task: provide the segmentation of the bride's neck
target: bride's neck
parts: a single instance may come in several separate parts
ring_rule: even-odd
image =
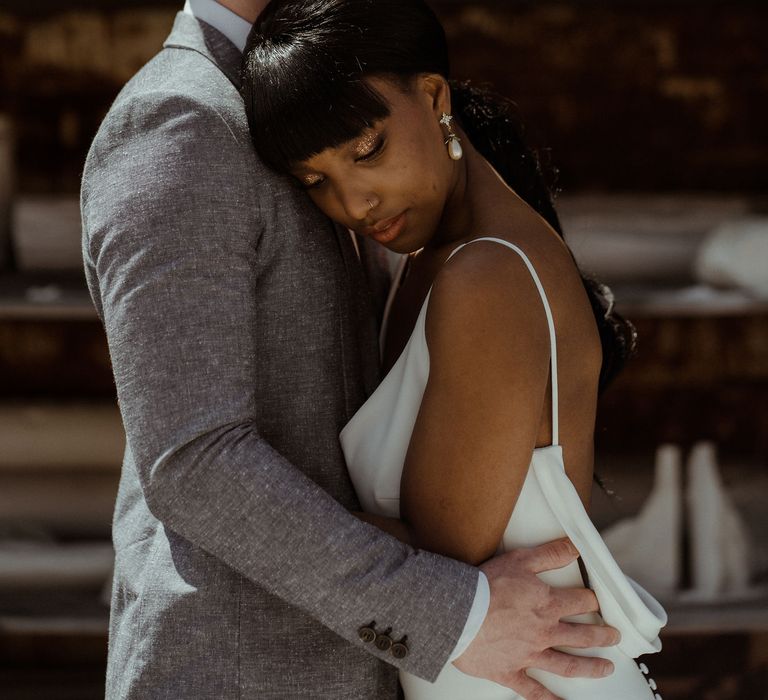
[[[449,196],[435,235],[426,248],[437,249],[447,246],[454,246],[478,235],[478,228],[487,217],[489,198],[492,202],[495,197],[503,197],[504,190],[509,190],[503,180],[482,155],[465,138],[461,141],[464,148],[464,157],[459,163],[460,169],[452,191]]]

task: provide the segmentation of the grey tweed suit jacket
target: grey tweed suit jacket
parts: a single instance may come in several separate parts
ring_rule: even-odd
[[[82,189],[83,251],[87,281],[107,335],[127,444],[112,528],[116,555],[107,679],[107,698],[208,699],[389,699],[397,696],[396,666],[433,680],[459,637],[474,596],[478,570],[455,561],[409,547],[349,514],[359,506],[345,468],[337,434],[377,382],[375,328],[371,297],[349,236],[336,231],[291,182],[266,170],[252,150],[238,84],[240,53],[221,33],[181,13],[163,50],[132,79],[116,100],[95,138],[85,166]],[[372,621],[396,640],[406,635],[409,652],[401,661],[359,638],[358,629]]]

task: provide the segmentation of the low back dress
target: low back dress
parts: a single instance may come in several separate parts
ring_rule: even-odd
[[[610,658],[615,667],[613,674],[603,679],[566,678],[533,668],[527,673],[564,700],[660,700],[654,680],[648,676],[648,667],[633,660],[639,656],[661,650],[658,633],[668,619],[663,608],[647,591],[623,574],[590,519],[564,467],[562,447],[559,443],[558,412],[557,351],[554,322],[545,291],[531,262],[519,247],[500,238],[482,237],[456,247],[448,259],[473,242],[492,241],[513,250],[523,259],[535,282],[545,310],[549,330],[552,407],[552,444],[534,449],[524,483],[496,553],[522,547],[533,547],[567,535],[577,548],[600,606],[600,612],[571,617],[568,621],[598,623],[605,622],[621,631],[621,642],[614,647],[566,650],[577,655]],[[366,512],[399,519],[400,483],[406,454],[429,374],[430,360],[424,328],[431,289],[429,289],[409,340],[394,366],[341,432],[340,439],[355,489]],[[447,662],[434,684],[402,671],[400,678],[407,700],[518,700],[522,696],[496,683],[464,674]],[[563,568],[541,573],[540,578],[553,587],[585,587],[577,561]]]

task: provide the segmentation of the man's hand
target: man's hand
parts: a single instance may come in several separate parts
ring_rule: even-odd
[[[609,626],[561,622],[561,618],[599,610],[595,594],[590,589],[561,589],[549,587],[535,575],[540,572],[564,567],[578,557],[578,553],[569,540],[563,539],[530,549],[520,549],[492,558],[479,567],[489,580],[491,597],[487,616],[476,637],[462,655],[452,663],[466,674],[491,680],[514,690],[528,700],[561,700],[524,672],[529,668],[536,668],[567,677],[601,678],[614,672],[612,663],[605,659],[577,656],[557,651],[553,647],[565,646],[579,648],[611,646],[619,642],[620,634]]]

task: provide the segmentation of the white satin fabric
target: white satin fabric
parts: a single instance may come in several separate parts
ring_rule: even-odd
[[[570,679],[532,669],[528,673],[565,700],[659,700],[654,684],[632,659],[640,655],[657,652],[662,648],[658,635],[667,618],[664,609],[649,593],[623,574],[590,519],[564,468],[562,449],[558,442],[557,359],[554,325],[547,297],[531,262],[519,247],[501,239],[483,236],[453,250],[451,257],[466,245],[480,241],[494,241],[520,254],[537,285],[547,316],[550,333],[553,418],[553,445],[534,449],[525,482],[497,552],[540,544],[567,535],[578,549],[599,602],[601,614],[581,615],[571,621],[598,622],[602,620],[621,631],[621,643],[615,647],[567,650],[575,654],[605,657],[615,664],[615,673],[604,679]],[[350,474],[364,511],[398,518],[400,483],[406,453],[429,374],[429,357],[424,324],[431,290],[426,296],[412,334],[400,357],[374,393],[343,429],[340,437]],[[465,675],[448,662],[434,684],[401,671],[400,677],[407,700],[517,700],[521,696],[495,683]],[[577,562],[562,569],[542,573],[540,577],[554,587],[584,587]]]

